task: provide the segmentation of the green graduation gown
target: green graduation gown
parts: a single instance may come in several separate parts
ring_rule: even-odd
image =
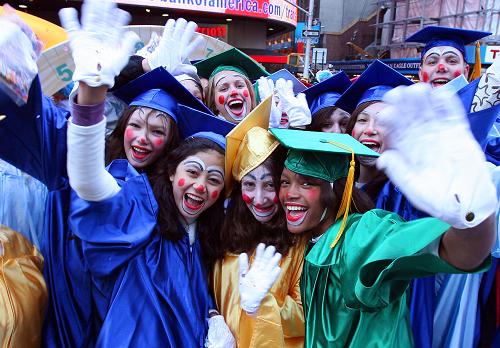
[[[433,218],[427,218],[406,222],[396,214],[376,209],[363,214],[352,214],[348,217],[344,233],[336,246],[332,249],[330,245],[335,238],[341,222],[340,220],[333,224],[315,244],[311,243],[307,249],[301,283],[301,293],[306,319],[306,347],[412,347],[413,342],[405,293],[412,278],[429,276],[438,273],[463,273],[438,257],[422,250],[448,230],[449,226],[440,220]],[[486,271],[490,263],[489,258],[475,272]]]

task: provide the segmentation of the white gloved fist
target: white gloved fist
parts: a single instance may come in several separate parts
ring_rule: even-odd
[[[205,347],[210,348],[231,348],[236,347],[236,342],[233,336],[222,315],[216,315],[208,319],[208,331],[205,343]]]
[[[137,35],[130,31],[124,33],[123,26],[127,25],[131,18],[128,12],[118,9],[115,3],[109,0],[86,0],[82,6],[81,24],[78,19],[78,12],[73,8],[65,8],[59,11],[59,15],[62,25],[68,33],[70,45],[75,66],[75,70],[73,74],[73,81],[82,81],[92,87],[96,87],[105,85],[110,87],[114,86],[114,79],[126,65],[137,41]]]
[[[154,51],[146,58],[151,69],[152,70],[161,66],[174,75],[176,70],[182,65],[204,40],[199,34],[192,40],[197,28],[197,24],[193,22],[188,22],[182,18],[175,20],[170,18],[165,25],[163,33],[158,45]]]
[[[479,224],[496,211],[497,203],[496,191],[485,165],[485,156],[472,134],[461,101],[453,94],[447,91],[439,93],[423,82],[409,87],[399,87],[387,93],[383,101],[389,105],[380,112],[377,119],[384,132],[384,142],[386,149],[377,161],[377,167],[385,171],[388,176],[399,188],[415,207],[446,222],[457,229],[471,228]]]
[[[275,246],[266,246],[262,243],[257,246],[253,263],[251,268],[249,269],[247,253],[243,253],[239,255],[239,284],[240,304],[241,308],[251,315],[255,314],[258,310],[261,302],[280,274],[281,268],[278,266],[281,259],[281,254],[276,252]]]
[[[293,82],[289,80],[285,80],[281,78],[276,82],[276,90],[279,101],[278,105],[281,111],[287,115],[290,127],[301,127],[309,125],[312,119],[311,114],[305,95],[300,93],[295,96],[293,90]]]

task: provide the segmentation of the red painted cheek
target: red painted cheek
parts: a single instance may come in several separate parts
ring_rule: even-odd
[[[455,71],[453,74],[453,75],[455,78],[461,75],[462,73],[459,71]]]
[[[249,92],[246,90],[244,90],[243,93],[244,97],[249,97]]]
[[[178,184],[179,187],[183,187],[185,184],[185,180],[186,179],[183,178],[179,179]]]
[[[354,139],[356,136],[355,130],[352,130],[351,135]]]
[[[164,142],[164,140],[162,139],[157,139],[154,141],[154,145],[157,147],[159,147],[163,146]]]
[[[134,131],[132,129],[128,128],[127,128],[124,135],[126,140],[130,141],[134,136]]]
[[[277,204],[279,203],[279,199],[278,195],[275,195],[274,199],[273,200],[274,203]]]
[[[244,202],[248,204],[252,202],[252,198],[245,194],[242,194],[242,198]]]
[[[213,199],[217,199],[219,195],[219,191],[216,190],[211,193],[211,198]]]
[[[225,101],[224,95],[223,97],[222,95],[218,97],[218,100],[219,104],[224,105]]]
[[[429,83],[429,76],[427,72],[423,72],[422,77],[422,81],[427,83],[428,81]]]
[[[312,190],[308,190],[307,195],[308,199],[312,201],[314,201],[319,200],[320,194],[320,190],[310,189]]]

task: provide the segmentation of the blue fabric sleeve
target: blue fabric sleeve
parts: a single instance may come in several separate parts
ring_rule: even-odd
[[[69,113],[55,106],[51,99],[43,96],[38,76],[32,83],[27,104],[22,106],[17,106],[4,92],[0,91],[0,115],[6,115],[5,119],[0,122],[0,157],[18,168],[36,178],[46,185],[49,190],[53,190],[59,188],[67,183],[66,164],[66,126]]]
[[[73,191],[72,195],[69,222],[71,231],[81,239],[84,256],[91,272],[96,276],[104,276],[108,275],[131,259],[138,253],[156,236],[157,206],[151,187],[145,175],[140,175],[130,166],[126,160],[117,160],[112,163],[109,170],[121,186],[120,192],[111,198],[98,202],[90,202],[80,199]]]

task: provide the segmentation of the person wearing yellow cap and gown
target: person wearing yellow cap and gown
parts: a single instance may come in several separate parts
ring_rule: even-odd
[[[490,265],[489,253],[495,237],[494,213],[498,202],[490,176],[484,165],[485,157],[470,133],[459,99],[452,95],[434,95],[429,86],[419,85],[395,88],[382,97],[387,106],[379,115],[379,120],[387,130],[388,149],[377,159],[377,164],[417,207],[438,218],[427,218],[406,222],[396,214],[377,209],[369,211],[356,196],[358,192],[353,185],[354,178],[355,154],[363,156],[379,156],[348,135],[275,129],[270,130],[281,143],[290,148],[281,178],[279,197],[285,211],[289,231],[298,234],[306,233],[313,237],[307,248],[301,282],[301,292],[306,320],[306,347],[409,347],[413,345],[405,293],[411,279],[440,273],[484,272]]]
[[[303,263],[304,240],[287,232],[283,212],[278,203],[277,196],[278,179],[281,173],[284,154],[277,141],[267,130],[272,99],[268,97],[227,135],[226,170],[226,189],[232,190],[224,224],[221,234],[221,245],[219,258],[213,270],[212,287],[216,304],[231,330],[239,347],[303,347],[304,339],[304,319],[299,284]],[[276,250],[284,256],[279,264],[281,272],[274,282],[269,282],[269,287],[261,291],[257,299],[253,299],[253,290],[249,295],[241,278],[247,272],[238,255],[242,253],[249,254],[251,259],[249,274],[259,264],[259,255],[265,250],[268,254]],[[259,243],[271,245],[264,250],[264,245]]]

